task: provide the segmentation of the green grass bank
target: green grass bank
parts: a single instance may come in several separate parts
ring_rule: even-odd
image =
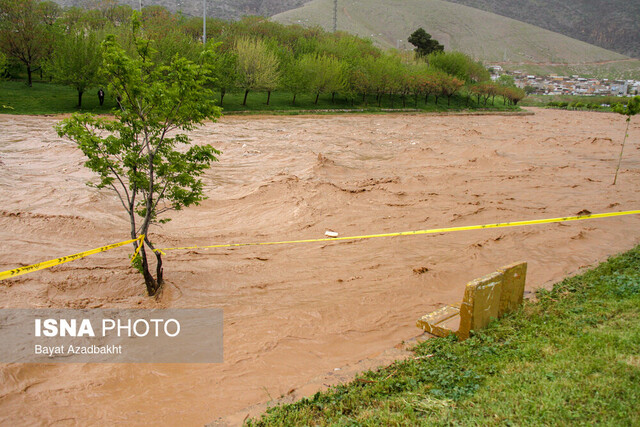
[[[416,346],[412,357],[375,372],[366,372],[348,384],[339,386],[292,404],[272,408],[261,418],[246,421],[248,425],[525,425],[640,425],[640,271],[640,246],[624,254],[611,258],[594,269],[556,284],[551,291],[539,290],[534,301],[526,301],[521,309],[495,322],[466,341],[458,342],[454,339],[430,339]]]
[[[311,113],[317,111],[336,110],[339,114],[343,110],[363,110],[367,112],[394,110],[415,109],[426,112],[437,112],[471,110],[476,111],[520,111],[519,107],[504,105],[502,97],[496,97],[494,105],[489,101],[486,107],[482,102],[477,106],[475,97],[471,97],[468,105],[466,94],[453,95],[449,105],[445,97],[440,97],[436,105],[434,94],[425,102],[424,96],[419,97],[417,105],[413,96],[406,97],[404,101],[400,96],[384,95],[379,107],[375,95],[369,95],[363,100],[362,95],[353,103],[338,93],[332,101],[332,94],[321,94],[316,105],[314,94],[299,94],[294,105],[292,101],[293,97],[290,93],[276,91],[272,93],[267,106],[267,93],[257,92],[249,92],[246,105],[242,105],[245,92],[233,92],[225,94],[222,105],[224,113],[236,113],[241,112],[291,114]],[[82,109],[77,108],[78,100],[77,91],[70,87],[44,82],[34,82],[33,87],[29,87],[22,81],[0,81],[0,113],[9,114],[48,115],[88,112],[98,114],[108,114],[117,106],[115,97],[107,92],[103,106],[99,105],[97,93],[99,88],[88,89],[83,95]]]
[[[592,104],[598,105],[605,104],[612,106],[618,103],[626,104],[631,97],[599,96],[567,95],[535,95],[529,95],[521,101],[522,106],[545,107],[552,103],[565,103],[569,104],[579,102],[585,105]],[[612,111],[611,108],[603,107],[598,108],[603,111]]]

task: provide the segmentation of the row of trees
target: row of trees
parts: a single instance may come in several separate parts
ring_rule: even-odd
[[[501,95],[514,104],[522,97],[518,89],[502,90],[500,85],[489,83],[490,75],[482,64],[459,52],[443,52],[442,47],[420,28],[409,38],[418,45],[417,54],[381,51],[370,42],[346,33],[326,33],[320,29],[281,25],[261,18],[251,17],[234,23],[212,19],[207,24],[207,38],[216,54],[210,58],[215,75],[213,86],[220,94],[220,105],[224,103],[225,94],[232,91],[244,92],[244,105],[251,91],[266,92],[267,105],[274,90],[290,92],[293,105],[300,94],[314,94],[316,103],[321,95],[329,94],[333,100],[337,94],[354,102],[360,98],[366,103],[369,95],[374,95],[379,106],[384,97],[401,101],[403,106],[411,99],[416,106],[420,99],[434,98],[436,103],[443,99],[450,103],[453,96],[466,89],[468,104],[474,99],[469,94],[479,95],[476,102]],[[74,87],[78,93],[78,106],[82,104],[82,96],[87,88],[103,84],[104,78],[97,72],[102,61],[99,45],[108,34],[114,34],[120,45],[131,54],[135,49],[130,30],[132,9],[116,4],[111,0],[102,1],[97,9],[90,10],[75,8],[63,10],[53,3],[34,0],[0,0],[0,49],[10,58],[23,64],[27,71],[28,82],[31,86],[33,69],[38,69],[51,79]],[[201,21],[170,13],[160,6],[144,8],[140,21],[151,47],[158,52],[156,60],[168,64],[177,54],[195,62],[202,50],[201,35]]]

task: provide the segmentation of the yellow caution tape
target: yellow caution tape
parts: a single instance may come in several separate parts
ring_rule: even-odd
[[[236,247],[293,244],[367,239],[384,237],[405,236],[443,233],[470,230],[513,227],[528,225],[556,223],[563,222],[640,214],[640,210],[573,216],[524,221],[476,225],[411,231],[355,236],[329,238],[266,242],[237,243],[202,246],[191,246],[154,249],[165,255],[163,251]],[[138,236],[138,238],[117,243],[59,258],[11,270],[0,272],[0,281],[9,278],[53,267],[71,261],[119,247],[137,241],[139,244],[132,258],[132,263],[141,249],[145,235]]]
[[[574,216],[557,218],[511,222],[455,227],[411,231],[355,236],[284,241],[222,244],[203,246],[195,246],[164,248],[154,249],[164,255],[164,251],[177,250],[220,248],[250,246],[277,245],[334,241],[367,239],[385,237],[403,236],[444,233],[459,231],[496,228],[513,227],[528,225],[553,223],[620,216],[640,214],[640,210]]]
[[[133,263],[141,249],[144,243],[144,241],[145,235],[141,235],[135,240],[139,240],[139,243],[137,248],[132,258],[131,259],[131,263]]]
[[[136,251],[136,256],[141,247],[145,235],[138,236],[138,238],[117,243],[86,251],[71,255],[47,261],[2,272],[0,272],[0,280],[18,276],[29,273],[49,268],[68,262],[119,247],[138,241],[140,242]]]

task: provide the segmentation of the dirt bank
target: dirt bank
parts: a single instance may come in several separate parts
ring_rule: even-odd
[[[420,334],[414,320],[440,305],[459,300],[466,281],[518,260],[529,261],[528,289],[543,286],[640,242],[640,217],[625,217],[570,223],[351,242],[168,252],[164,271],[169,284],[159,301],[147,299],[139,275],[127,266],[127,250],[115,250],[48,270],[0,282],[0,307],[220,307],[224,309],[225,363],[217,365],[0,365],[0,424],[19,425],[44,424],[199,425],[290,392],[339,367],[359,361]],[[611,186],[625,124],[622,115],[536,110],[536,115],[523,117],[392,115],[264,117],[229,117],[193,132],[195,142],[210,143],[225,152],[205,177],[209,199],[200,206],[173,214],[174,221],[156,230],[152,238],[164,246],[318,238],[328,229],[351,235],[555,217],[589,211],[596,213],[640,208],[640,124],[634,119],[617,186]],[[55,118],[0,116],[0,271],[129,238],[127,220],[113,194],[84,186],[92,176],[82,165],[84,159],[73,143],[59,139],[53,130]]]

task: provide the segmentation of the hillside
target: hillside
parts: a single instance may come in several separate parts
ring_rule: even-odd
[[[252,15],[271,16],[275,14],[301,6],[308,0],[207,0],[207,12],[208,16],[229,20],[235,20],[247,15]],[[173,12],[180,11],[186,15],[197,16],[201,16],[203,4],[202,0],[141,0],[143,6],[158,5],[162,6]],[[74,6],[87,7],[100,7],[100,3],[107,3],[112,0],[53,0],[57,3],[66,7]],[[140,0],[114,0],[115,3],[125,4],[137,9],[140,4]]]
[[[567,63],[576,64],[626,60],[625,56],[538,27],[474,8],[439,0],[341,0],[338,19],[338,29],[352,32],[364,37],[371,38],[380,46],[412,49],[406,40],[415,29],[422,27],[443,44],[447,50],[460,50],[476,58],[491,62],[530,63]],[[319,25],[326,29],[332,28],[333,0],[314,0],[299,8],[276,15],[272,19],[284,23],[296,23],[306,25]]]
[[[603,2],[588,0],[576,0],[569,2],[558,0],[524,0],[516,2],[509,0],[448,0],[452,2],[472,7],[521,21],[635,58],[640,58],[640,44],[636,43],[640,35],[640,2],[631,2],[624,0],[610,0]],[[207,0],[208,16],[225,19],[237,19],[245,15],[272,16],[301,6],[311,0]],[[161,5],[174,12],[179,10],[187,15],[198,16],[202,15],[202,0],[142,0],[142,5]],[[64,6],[80,6],[97,7],[100,3],[117,2],[138,8],[141,0],[53,0]]]
[[[640,2],[636,1],[618,0],[596,1],[590,0],[574,0],[570,1],[558,0],[513,1],[509,0],[449,0],[449,1],[491,12],[535,25],[553,31],[636,58],[640,58]]]

